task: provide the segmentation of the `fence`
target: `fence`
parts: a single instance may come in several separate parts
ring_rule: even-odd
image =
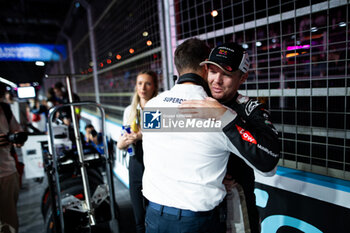
[[[177,45],[191,37],[197,37],[207,41],[211,47],[230,41],[241,43],[248,52],[252,62],[248,80],[240,89],[241,93],[252,97],[256,97],[267,103],[272,114],[273,121],[280,133],[282,152],[281,166],[299,169],[350,180],[350,83],[348,79],[349,65],[349,3],[345,0],[322,1],[318,0],[299,1],[265,0],[238,1],[228,0],[198,0],[118,1],[91,1],[90,7],[72,10],[69,21],[62,33],[68,36],[72,46],[72,58],[52,66],[50,72],[71,73],[73,66],[76,73],[85,74],[86,78],[76,79],[76,90],[83,100],[96,100],[103,105],[109,118],[120,122],[123,110],[130,102],[137,73],[145,69],[152,69],[158,73],[161,89],[169,89],[173,84],[172,75],[176,73],[173,69],[172,54]],[[46,82],[46,87],[53,84]],[[89,16],[92,23],[88,23]]]

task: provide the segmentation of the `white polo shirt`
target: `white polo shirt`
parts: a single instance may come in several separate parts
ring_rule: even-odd
[[[222,181],[226,172],[226,167],[230,152],[240,155],[237,149],[233,146],[223,132],[173,132],[169,133],[163,132],[143,132],[143,144],[145,171],[143,177],[143,195],[150,201],[163,205],[195,211],[206,211],[211,210],[217,206],[224,198],[226,191]],[[164,101],[166,97],[170,97],[187,100],[199,99],[204,99],[207,95],[203,88],[197,85],[177,84],[171,90],[166,91],[146,103],[146,107],[172,107],[177,108],[179,103],[168,102]],[[229,117],[233,120],[236,115],[230,111]]]

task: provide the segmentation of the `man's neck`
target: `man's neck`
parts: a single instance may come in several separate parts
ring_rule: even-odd
[[[210,94],[210,91],[207,82],[197,73],[186,73],[182,75],[178,78],[177,84],[186,84],[197,85],[202,86],[208,95]]]
[[[219,100],[220,103],[226,106],[229,106],[235,102],[238,96],[238,92],[236,92],[233,97],[234,98],[232,98],[228,100]]]
[[[203,79],[203,74],[202,70],[198,69],[200,70],[190,69],[185,69],[180,72],[179,73],[180,76],[182,76],[186,74],[191,74],[189,73],[193,74],[196,74],[202,77]]]
[[[180,84],[189,85],[197,85],[193,82],[184,82]]]
[[[194,72],[195,73],[188,72],[190,73],[185,73],[181,74],[178,80],[177,79],[177,84],[179,84],[202,85],[204,81],[204,79],[198,74]]]

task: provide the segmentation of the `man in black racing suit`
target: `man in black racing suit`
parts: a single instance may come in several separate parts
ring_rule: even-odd
[[[233,121],[224,128],[225,135],[229,137],[231,142],[240,147],[238,147],[242,154],[245,154],[249,161],[249,156],[255,156],[261,159],[271,156],[277,160],[279,157],[279,150],[278,133],[275,129],[270,120],[270,115],[263,104],[255,102],[257,104],[248,117],[245,113],[248,109],[253,100],[249,100],[246,104],[238,104],[236,99],[242,97],[236,94],[235,97],[226,105],[236,111],[240,117],[237,121]],[[254,191],[255,181],[255,177],[253,169],[246,164],[242,159],[234,155],[231,155],[228,163],[227,172],[228,176],[233,179],[241,186],[244,192],[246,206],[250,229],[252,233],[260,232],[260,223],[259,214],[257,209]],[[260,166],[261,169],[266,169],[263,160],[260,164],[259,160],[255,160],[254,165],[256,166]]]
[[[237,91],[238,87],[245,82],[248,76],[249,61],[247,52],[239,45],[235,43],[226,43],[213,49],[208,60],[201,63],[201,65],[206,65],[208,72],[208,82],[213,98],[217,99],[219,102],[211,98],[203,100],[195,100],[183,102],[180,108],[199,108],[201,107],[218,109],[214,115],[207,115],[207,117],[214,117],[219,119],[226,109],[223,105],[235,110],[239,117],[236,118],[223,128],[224,133],[237,148],[244,157],[244,160],[233,154],[231,154],[227,169],[227,179],[233,179],[243,189],[246,209],[242,211],[248,221],[245,229],[250,228],[245,232],[260,232],[260,221],[255,199],[254,189],[255,179],[254,171],[247,163],[253,164],[258,170],[264,172],[269,171],[277,165],[279,158],[280,148],[278,138],[278,133],[270,121],[271,117],[264,104],[257,101],[241,95]]]

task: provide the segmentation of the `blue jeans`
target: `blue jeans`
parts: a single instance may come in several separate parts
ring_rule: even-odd
[[[146,233],[217,233],[218,227],[220,223],[219,216],[219,212],[216,207],[213,211],[208,212],[208,214],[196,216],[182,216],[180,209],[177,214],[171,213],[171,214],[164,212],[161,210],[157,210],[147,205],[145,222],[146,226]]]

